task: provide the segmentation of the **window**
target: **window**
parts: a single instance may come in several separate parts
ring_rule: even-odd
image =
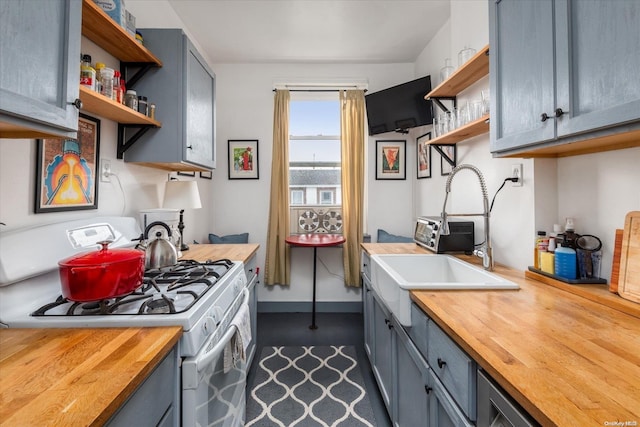
[[[289,130],[290,135],[289,144],[289,188],[291,205],[341,205],[341,161],[340,138],[340,115],[338,93],[306,93],[300,96],[293,92],[290,104]]]

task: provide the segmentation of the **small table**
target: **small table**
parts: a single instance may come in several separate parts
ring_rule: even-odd
[[[314,252],[313,257],[313,292],[312,315],[312,324],[308,327],[311,329],[318,329],[315,321],[316,313],[316,271],[317,249],[319,247],[327,247],[336,246],[344,243],[346,240],[342,235],[317,233],[315,234],[308,234],[292,235],[286,238],[285,242],[293,246],[308,247],[313,247]]]

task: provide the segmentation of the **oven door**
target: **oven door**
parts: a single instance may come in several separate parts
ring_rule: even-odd
[[[244,425],[246,401],[245,394],[247,370],[246,358],[231,357],[232,361],[225,366],[225,349],[238,331],[234,324],[222,321],[229,326],[221,334],[214,334],[196,356],[185,358],[182,363],[182,411],[183,427],[202,426],[232,427]],[[248,304],[249,294],[245,288],[238,298],[242,298],[242,304]],[[236,310],[234,321],[239,321],[240,316]]]

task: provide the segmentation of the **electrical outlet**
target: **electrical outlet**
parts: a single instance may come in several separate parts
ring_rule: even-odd
[[[518,178],[518,182],[512,182],[512,186],[514,187],[518,187],[523,186],[523,165],[521,164],[513,164],[511,168],[512,172],[511,173],[511,177],[514,178]]]
[[[111,168],[111,161],[108,159],[103,159],[101,160],[101,164],[100,181],[103,182],[110,182]]]

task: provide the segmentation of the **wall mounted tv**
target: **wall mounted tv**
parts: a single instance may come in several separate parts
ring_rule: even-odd
[[[415,80],[366,95],[365,99],[369,132],[369,136],[394,131],[406,133],[408,129],[424,125],[432,124],[432,107],[431,102],[424,99],[425,95],[431,91],[431,84],[430,75]]]

